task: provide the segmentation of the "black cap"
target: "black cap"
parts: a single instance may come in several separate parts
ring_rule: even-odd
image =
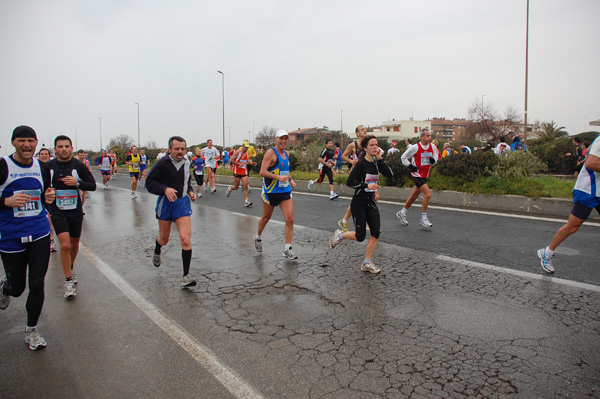
[[[35,131],[30,127],[28,126],[23,125],[16,127],[13,132],[11,140],[12,141],[16,138],[33,138],[37,140],[37,136]]]

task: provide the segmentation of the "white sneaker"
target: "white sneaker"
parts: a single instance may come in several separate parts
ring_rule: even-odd
[[[29,346],[30,350],[35,350],[46,347],[46,343],[45,339],[41,336],[37,330],[37,327],[26,327],[25,334],[25,341]]]
[[[201,192],[198,192],[197,195],[197,197],[202,197],[202,196]]]
[[[217,191],[216,188],[215,186],[215,188],[211,188],[211,193],[215,193]]]
[[[65,284],[65,288],[64,297],[67,298],[76,296],[76,292],[74,284],[72,280],[70,281],[66,281]]]
[[[285,257],[292,260],[298,259],[298,256],[294,254],[293,250],[292,252],[292,248],[291,246],[288,250],[284,250],[283,255],[283,257]]]
[[[314,185],[314,181],[313,180],[309,180],[308,187],[306,188],[310,191],[312,191]]]
[[[334,249],[335,246],[342,241],[339,237],[342,232],[342,230],[337,229],[330,238],[328,243],[330,249]]]
[[[428,228],[432,227],[432,223],[430,222],[426,216],[424,217],[422,217],[420,221],[420,225],[424,227]]]
[[[231,188],[231,186],[229,186],[226,191],[226,197],[229,197],[232,191]]]
[[[250,207],[253,203],[251,201],[247,200],[245,200],[244,205],[246,207]]]
[[[554,270],[553,263],[554,255],[550,255],[546,254],[546,248],[542,248],[537,251],[537,254],[540,259],[541,263],[541,265],[544,271],[550,274],[554,273],[555,269]]]
[[[405,226],[408,225],[408,222],[406,218],[406,215],[404,214],[400,211],[399,210],[396,214],[396,218],[397,216],[400,220],[401,224]]]
[[[195,286],[197,283],[195,279],[190,274],[186,274],[181,280],[180,285],[182,287],[188,287]]]
[[[71,281],[75,284],[77,284],[78,280],[77,279],[76,272],[75,274],[74,268],[71,268]]]
[[[0,309],[4,310],[5,309],[9,306],[11,298],[9,295],[4,295],[3,290],[3,288],[7,280],[6,276],[3,276],[0,280]]]
[[[361,271],[365,272],[369,272],[373,274],[377,274],[380,273],[381,270],[375,266],[375,264],[371,261],[367,262],[369,263],[364,263],[364,261],[361,265]]]
[[[335,193],[331,193],[330,196],[330,200],[337,199],[339,196],[339,194],[338,194],[334,192]]]
[[[257,238],[257,234],[254,234],[253,237],[255,248],[257,251],[258,252],[262,252],[263,250],[262,244],[262,240]]]

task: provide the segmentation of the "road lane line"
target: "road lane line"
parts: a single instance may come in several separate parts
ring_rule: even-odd
[[[438,255],[437,259],[479,268],[502,273],[510,274],[529,279],[536,280],[545,281],[554,283],[592,291],[595,292],[600,293],[600,286],[591,284],[573,281],[550,276],[511,269],[491,265],[442,255]]]
[[[80,250],[98,270],[134,304],[159,327],[164,331],[179,345],[186,351],[233,395],[237,398],[244,399],[261,399],[264,397],[226,366],[222,364],[212,352],[182,327],[159,309],[144,299],[138,292],[107,264],[99,258],[86,246],[80,243]]]

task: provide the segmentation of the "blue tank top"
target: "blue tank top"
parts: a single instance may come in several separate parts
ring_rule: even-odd
[[[0,240],[30,237],[38,237],[46,235],[50,232],[50,225],[47,216],[47,212],[44,206],[44,193],[43,180],[41,168],[38,160],[34,158],[31,166],[23,166],[18,164],[13,161],[12,157],[5,158],[8,169],[7,179],[0,187],[0,193],[2,197],[10,197],[16,192],[21,192],[22,190],[32,198],[23,207],[17,208],[6,208],[0,209]]]
[[[263,192],[268,193],[284,193],[291,192],[292,190],[288,180],[285,184],[276,179],[263,178]],[[290,172],[289,163],[289,154],[285,150],[286,159],[283,158],[273,146],[273,149],[277,157],[277,163],[268,169],[268,171],[274,174],[281,176],[289,176]]]

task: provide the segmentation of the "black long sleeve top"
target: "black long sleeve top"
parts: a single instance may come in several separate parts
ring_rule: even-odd
[[[346,186],[355,189],[352,201],[357,201],[364,203],[374,202],[375,191],[368,190],[368,183],[378,183],[380,173],[384,176],[389,178],[393,177],[393,173],[385,161],[381,159],[375,162],[369,161],[365,158],[362,158],[353,168],[347,180]]]

